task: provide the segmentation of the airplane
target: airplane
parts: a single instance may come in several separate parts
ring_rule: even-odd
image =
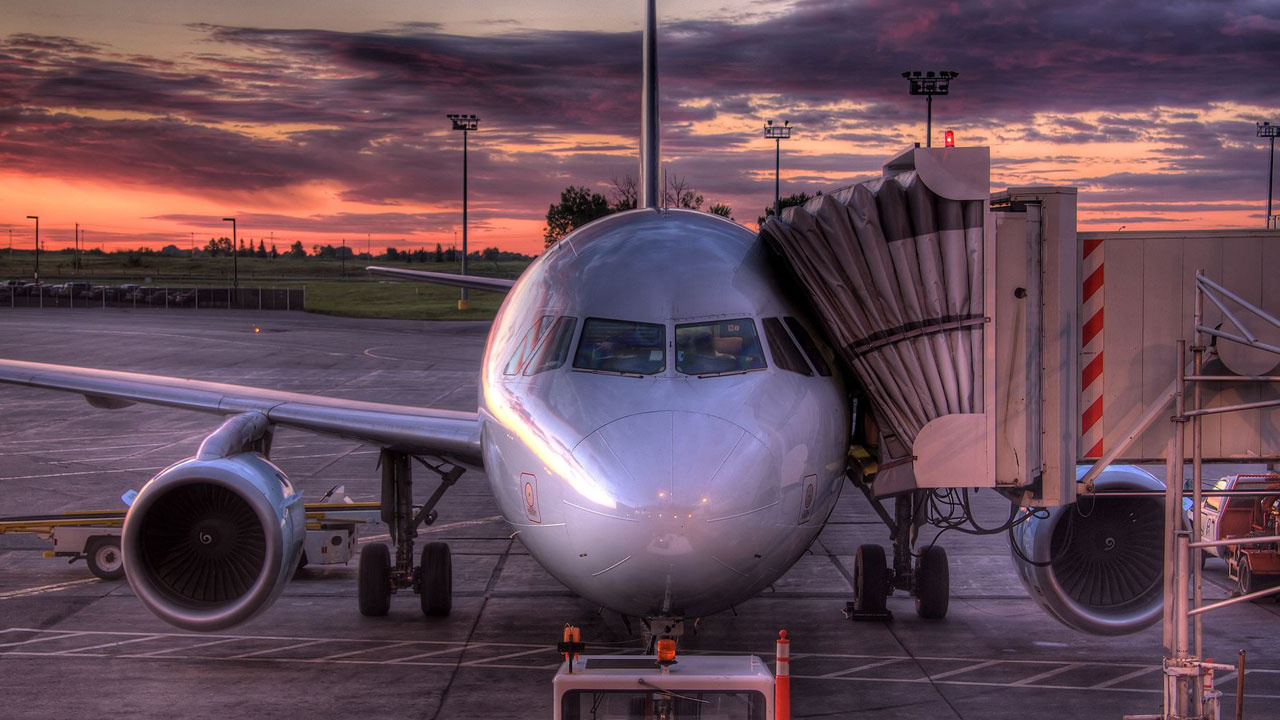
[[[145,402],[228,416],[191,457],[164,469],[143,487],[129,508],[121,538],[126,575],[139,599],[160,618],[183,629],[212,632],[244,622],[271,605],[297,566],[305,526],[300,493],[269,459],[273,427],[292,427],[359,441],[381,447],[382,513],[395,547],[372,543],[361,551],[357,595],[362,615],[387,615],[395,591],[414,591],[425,615],[449,615],[452,603],[451,557],[446,543],[427,543],[415,558],[417,529],[435,520],[437,502],[470,464],[482,466],[504,518],[535,559],[565,586],[593,603],[645,621],[652,633],[676,633],[682,622],[731,609],[771,585],[801,557],[825,525],[843,488],[853,423],[852,390],[803,301],[782,285],[761,237],[739,224],[707,213],[659,207],[655,11],[649,0],[645,28],[640,207],[596,220],[572,232],[534,261],[516,281],[374,267],[372,273],[506,293],[483,352],[477,412],[467,413],[358,401],[124,372],[0,360],[0,382],[83,394],[94,407],[114,409]],[[883,556],[860,552],[855,585],[864,606],[875,607],[891,590]],[[441,480],[428,501],[414,509],[412,464],[417,463]],[[945,614],[947,586],[944,554],[940,582],[919,591],[934,618]],[[895,535],[895,556],[910,552],[915,532]]]

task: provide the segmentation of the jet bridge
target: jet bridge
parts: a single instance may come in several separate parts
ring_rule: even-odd
[[[1266,278],[1280,276],[1280,247],[1275,230],[1076,233],[1076,189],[1069,187],[1023,187],[990,194],[988,148],[910,148],[886,163],[881,176],[813,199],[766,222],[761,232],[809,298],[837,352],[862,387],[872,408],[874,437],[866,438],[879,452],[873,493],[881,497],[926,488],[1000,488],[1029,506],[1055,506],[1075,501],[1078,466],[1099,460],[1135,464],[1162,462],[1172,428],[1161,422],[1134,429],[1152,403],[1166,399],[1176,374],[1175,343],[1193,338],[1191,305],[1197,270],[1226,289],[1222,303],[1206,305],[1203,325],[1233,332],[1241,300],[1280,316],[1280,293]],[[1270,408],[1206,422],[1205,457],[1213,462],[1280,461],[1280,411]],[[1277,374],[1273,355],[1237,342],[1216,342],[1216,366],[1241,377]],[[1267,399],[1265,386],[1243,382],[1225,386],[1208,403],[1233,404]],[[1264,344],[1280,345],[1280,329],[1261,322],[1254,332]]]
[[[811,306],[861,394],[851,476],[889,528],[895,552],[891,571],[877,544],[858,548],[852,618],[887,618],[884,596],[898,589],[910,591],[922,617],[945,616],[948,576],[941,546],[912,551],[922,525],[981,533],[1008,531],[1015,564],[1033,599],[1069,626],[1100,634],[1130,633],[1159,619],[1162,602],[1161,536],[1179,525],[1180,424],[1156,420],[1196,416],[1196,458],[1221,462],[1280,462],[1280,403],[1273,383],[1280,375],[1280,292],[1267,279],[1280,275],[1280,233],[1264,230],[1076,233],[1076,189],[1068,187],[1021,187],[990,194],[988,148],[908,148],[885,165],[881,176],[812,200],[767,221],[760,232]],[[974,520],[968,497],[973,488],[995,488],[1013,502],[1007,522],[994,528]],[[1155,500],[1167,485],[1135,465],[1160,462],[1171,456],[1168,509]],[[1213,388],[1196,387],[1197,412],[1182,413],[1183,382],[1213,380]],[[1072,512],[1078,491],[1093,495],[1088,513]],[[1190,344],[1200,359],[1188,366],[1180,347]]]
[[[768,222],[761,231],[810,298],[830,339],[870,400],[874,426],[866,440],[880,452],[872,491],[880,498],[918,489],[999,487],[1025,491],[1027,502],[1057,504],[1074,499],[1074,396],[1069,378],[1076,376],[1076,285],[1074,191],[1067,189],[1036,198],[1033,218],[1007,222],[993,215],[989,201],[989,148],[911,148],[886,163],[882,176],[817,198]],[[1046,223],[1055,231],[1051,243],[1041,237]]]

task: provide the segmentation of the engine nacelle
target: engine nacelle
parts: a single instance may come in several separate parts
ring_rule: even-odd
[[[213,631],[244,622],[275,601],[298,564],[306,530],[303,501],[281,470],[258,453],[243,452],[210,459],[189,458],[165,469],[143,487],[127,513],[123,529],[122,548],[125,572],[135,593],[150,610],[169,623],[188,630]]]
[[[1026,560],[1014,551],[1014,563],[1028,592],[1049,614],[1072,628],[1099,635],[1116,635],[1136,632],[1154,623],[1162,617],[1164,504],[1161,499],[1148,497],[1105,497],[1107,491],[1165,491],[1164,483],[1147,472],[1133,466],[1113,466],[1104,470],[1095,481],[1095,493],[1072,504],[1050,509],[1047,517],[1034,517],[1014,528],[1014,539]]]

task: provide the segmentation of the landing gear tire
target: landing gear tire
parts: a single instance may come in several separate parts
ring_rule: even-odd
[[[124,571],[119,539],[114,537],[101,536],[90,539],[85,550],[86,562],[91,573],[101,579],[111,581],[118,580],[124,577]]]
[[[1238,588],[1241,595],[1245,595],[1254,592],[1260,588],[1253,575],[1247,555],[1241,554],[1238,566]]]
[[[888,578],[888,570],[884,550],[881,546],[872,544],[859,545],[855,558],[854,579],[854,610],[859,613],[885,613],[889,585]]]
[[[949,604],[949,567],[945,548],[934,545],[927,548],[918,561],[915,573],[915,607],[918,615],[925,619],[941,619],[946,616]]]
[[[391,581],[390,551],[386,545],[379,543],[371,543],[362,549],[358,573],[358,603],[361,614],[370,617],[386,616],[390,609]]]
[[[419,578],[419,592],[422,611],[428,617],[441,617],[450,615],[452,603],[452,583],[451,554],[448,545],[442,542],[433,542],[424,546],[421,555],[421,562]]]

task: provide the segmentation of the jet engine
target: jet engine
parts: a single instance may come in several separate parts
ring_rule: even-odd
[[[122,547],[125,570],[133,590],[149,609],[166,621],[186,630],[215,631],[247,620],[274,602],[298,565],[305,534],[305,514],[301,498],[282,472],[259,452],[242,452],[211,458],[203,454],[168,467],[146,484],[131,505],[123,527]]]
[[[1103,471],[1095,481],[1095,493],[1069,505],[1053,508],[1016,526],[1011,540],[1015,566],[1027,591],[1049,614],[1072,628],[1099,635],[1118,635],[1139,631],[1160,619],[1162,613],[1164,501],[1156,497],[1106,497],[1107,492],[1140,491],[1165,491],[1164,483],[1141,469],[1129,466],[1112,466]]]

